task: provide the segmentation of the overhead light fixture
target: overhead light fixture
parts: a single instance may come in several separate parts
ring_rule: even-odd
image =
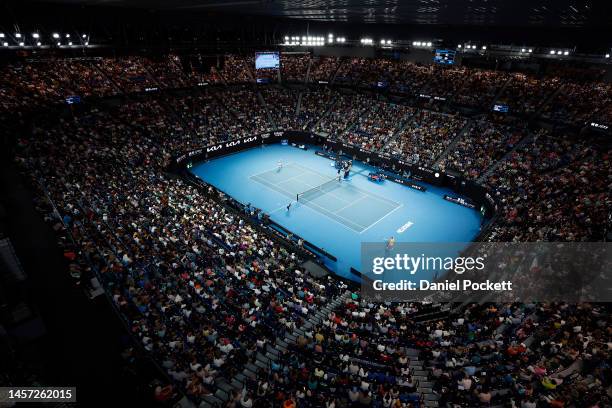
[[[555,50],[551,50],[550,53],[552,55],[556,54],[555,53]]]
[[[476,49],[476,45],[472,45],[472,49]]]
[[[457,48],[462,48],[462,46],[463,45],[459,44],[458,43]]]
[[[32,36],[33,38],[38,39],[40,37],[39,33],[33,33]]]
[[[87,35],[86,34],[82,34],[82,38],[87,38]]]
[[[72,42],[68,42],[68,45],[71,46],[74,44]]]
[[[428,42],[425,44],[429,47],[433,46],[432,45],[432,42]]]
[[[526,52],[526,51],[523,47],[521,50],[522,53]]]
[[[52,36],[54,39],[57,39],[61,36],[57,33],[53,33]]]
[[[6,47],[10,46],[9,45],[8,42],[3,42],[3,46]]]
[[[65,34],[66,39],[67,38],[70,38],[70,34],[66,33],[68,34]]]
[[[23,47],[24,46],[24,42],[20,42],[19,45],[19,46]]]
[[[531,48],[527,51],[530,53],[532,53],[533,50]]]
[[[40,46],[42,45],[40,41],[38,43],[37,41],[37,46],[41,47]]]
[[[61,46],[61,42],[57,42],[56,44],[59,48]]]
[[[482,46],[482,50],[486,50],[488,48],[486,46]]]
[[[609,53],[605,55],[605,58],[610,58],[610,54]]]
[[[569,52],[568,51],[564,51],[563,55],[567,56],[568,54],[569,56]]]
[[[5,34],[4,33],[0,33],[0,38],[5,38]]]
[[[561,55],[562,53],[562,51],[557,51],[557,55]]]

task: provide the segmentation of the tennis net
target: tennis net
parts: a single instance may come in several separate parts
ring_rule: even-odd
[[[307,201],[312,200],[334,190],[336,188],[341,184],[340,180],[334,178],[318,186],[297,194],[296,199],[299,202],[303,202]]]

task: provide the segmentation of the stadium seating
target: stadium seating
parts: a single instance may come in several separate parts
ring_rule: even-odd
[[[283,82],[304,82],[310,64],[309,87],[255,86],[252,57],[225,55],[223,67],[203,77],[184,67],[176,55],[151,60],[143,56],[14,62],[0,68],[0,120],[49,108],[50,114],[31,117],[31,134],[19,134],[16,160],[39,194],[58,213],[49,217],[79,244],[75,263],[96,273],[138,343],[158,362],[178,388],[200,406],[268,406],[292,400],[296,406],[495,406],[536,407],[605,406],[609,405],[611,318],[604,304],[523,303],[491,304],[368,303],[361,298],[359,291],[332,277],[313,278],[300,267],[305,258],[300,248],[278,244],[270,231],[255,226],[250,213],[231,210],[215,192],[200,189],[166,172],[172,156],[196,148],[252,134],[281,129],[305,129],[412,163],[453,171],[487,186],[499,203],[499,217],[485,239],[492,241],[590,241],[602,238],[609,215],[612,168],[609,145],[593,143],[574,131],[527,129],[524,119],[540,115],[543,120],[579,126],[594,118],[610,124],[610,104],[598,104],[593,92],[608,102],[612,96],[608,84],[572,81],[560,76],[542,78],[467,68],[441,70],[404,61],[295,56],[282,67]],[[421,93],[447,96],[448,113],[439,113],[410,103]],[[513,107],[517,119],[501,119],[488,111],[495,97]],[[68,115],[54,115],[69,95],[83,96],[85,103]],[[388,81],[390,94],[368,92],[377,81]],[[478,109],[480,116],[467,118],[453,108],[458,106]],[[315,86],[318,81],[335,82],[334,86]],[[202,78],[211,80],[208,87],[197,86]]]

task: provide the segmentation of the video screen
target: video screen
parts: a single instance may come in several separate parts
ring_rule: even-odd
[[[509,106],[504,104],[495,104],[493,107],[493,111],[503,113],[507,113],[509,110]]]
[[[255,54],[255,65],[256,69],[280,69],[280,56],[278,52],[259,52]]]
[[[435,52],[434,58],[434,62],[439,64],[446,65],[450,65],[454,64],[455,56],[456,52],[453,50],[445,50],[437,49]]]

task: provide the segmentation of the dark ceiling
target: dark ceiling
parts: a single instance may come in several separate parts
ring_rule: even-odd
[[[233,14],[242,15],[255,15],[315,21],[359,23],[425,25],[533,27],[599,27],[612,25],[612,14],[605,10],[605,4],[612,0],[382,0],[335,0],[329,1],[315,0],[128,0],[45,0],[49,2],[78,5],[101,6],[114,6],[163,11],[173,11]]]

